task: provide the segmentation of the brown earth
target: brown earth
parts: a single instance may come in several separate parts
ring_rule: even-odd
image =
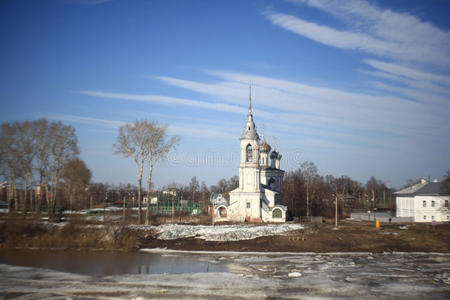
[[[433,252],[450,253],[450,224],[440,224],[435,226],[424,224],[409,224],[406,229],[399,229],[403,225],[395,224],[382,225],[380,229],[376,229],[374,223],[366,223],[345,221],[340,223],[338,230],[333,230],[334,226],[329,224],[305,224],[305,229],[292,232],[285,235],[274,236],[234,242],[213,242],[192,238],[165,241],[159,240],[154,236],[140,239],[140,248],[164,248],[180,250],[225,251],[247,251],[270,252],[390,252],[394,251],[407,252]]]
[[[94,249],[111,250],[134,251],[140,248],[165,248],[177,250],[228,251],[281,252],[390,252],[394,251],[413,252],[433,252],[450,253],[450,223],[439,224],[434,226],[430,224],[410,224],[405,227],[400,224],[382,224],[381,229],[375,229],[375,223],[350,221],[340,221],[338,230],[333,230],[334,226],[330,223],[318,224],[304,224],[305,229],[291,232],[282,235],[265,237],[249,240],[230,242],[213,242],[195,238],[190,238],[174,240],[158,240],[155,231],[133,230],[127,224],[115,223],[88,224],[72,220],[63,226],[51,226],[47,223],[34,220],[0,219],[0,249],[28,248],[47,249],[81,249],[90,250]]]

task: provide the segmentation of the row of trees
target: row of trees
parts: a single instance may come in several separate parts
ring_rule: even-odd
[[[84,163],[77,157],[79,153],[75,131],[73,127],[65,125],[60,122],[50,122],[44,118],[34,121],[27,121],[2,124],[0,130],[0,174],[8,183],[7,199],[10,209],[18,210],[21,206],[25,213],[29,202],[31,210],[38,211],[45,200],[49,215],[53,219],[56,210],[59,191],[64,190],[69,194],[70,202],[72,204],[77,191],[84,188],[90,181],[91,173]],[[39,195],[32,195],[38,185]]]
[[[311,216],[318,215],[330,217],[334,215],[335,203],[337,198],[341,210],[344,205],[350,208],[360,209],[364,208],[372,210],[377,207],[390,208],[393,203],[391,200],[394,189],[389,188],[381,181],[372,176],[365,185],[346,176],[342,176],[337,178],[331,175],[322,176],[318,173],[318,169],[313,162],[305,161],[297,170],[289,172],[285,175],[283,182],[283,202],[288,208],[292,215],[297,216]]]

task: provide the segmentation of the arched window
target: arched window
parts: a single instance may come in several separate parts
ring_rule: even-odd
[[[282,211],[279,209],[277,208],[273,210],[272,213],[272,218],[282,218]]]
[[[426,207],[426,201],[423,201],[423,207]]]
[[[249,143],[246,148],[246,162],[252,162],[253,160],[253,152],[252,147]]]

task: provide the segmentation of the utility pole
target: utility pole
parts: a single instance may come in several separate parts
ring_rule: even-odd
[[[123,196],[123,219],[125,222],[126,212],[126,198],[127,197]]]
[[[338,197],[336,193],[335,198],[335,226],[337,229],[338,225]]]

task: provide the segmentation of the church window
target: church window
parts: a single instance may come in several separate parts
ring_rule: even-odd
[[[274,209],[272,212],[272,218],[282,218],[282,214],[281,210],[277,208],[278,209]]]
[[[247,145],[246,150],[246,162],[252,162],[253,160],[253,150],[251,145],[249,145],[251,144]]]

